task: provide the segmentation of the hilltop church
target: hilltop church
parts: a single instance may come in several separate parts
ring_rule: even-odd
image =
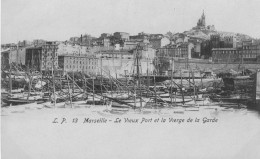
[[[204,9],[201,17],[198,21],[197,24],[198,25],[192,28],[195,30],[215,30],[215,29],[214,25],[208,25],[206,28],[206,22],[205,18]]]

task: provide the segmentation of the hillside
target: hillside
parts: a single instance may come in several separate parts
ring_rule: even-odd
[[[209,40],[210,39],[210,35],[217,34],[221,34],[219,35],[223,37],[226,36],[233,36],[237,38],[238,42],[243,41],[241,40],[246,40],[253,39],[253,38],[247,35],[239,33],[228,32],[212,30],[208,30],[204,29],[206,30],[194,29],[192,29],[188,31],[184,31],[183,33],[191,37],[197,38],[205,40]]]

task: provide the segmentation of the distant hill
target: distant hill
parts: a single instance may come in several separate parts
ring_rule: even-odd
[[[210,35],[217,34],[219,34],[224,37],[225,36],[233,36],[237,38],[238,42],[243,41],[241,40],[246,40],[253,39],[253,38],[247,35],[239,33],[226,32],[222,31],[210,30],[202,29],[204,30],[196,29],[192,29],[188,31],[184,31],[183,34],[185,34],[191,37],[198,38],[204,40],[208,40],[210,39]]]

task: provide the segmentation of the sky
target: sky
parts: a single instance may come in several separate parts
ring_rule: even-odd
[[[86,33],[99,38],[101,33],[127,32],[134,35],[140,32],[151,33],[160,33],[164,34],[169,31],[174,32],[182,32],[190,29],[195,26],[204,9],[206,17],[206,25],[215,25],[216,30],[220,31],[224,31],[242,33],[246,34],[254,38],[260,38],[260,0],[1,0],[1,43],[15,43],[22,40],[45,39],[46,40],[58,40],[63,41],[68,39],[73,36],[79,36]]]

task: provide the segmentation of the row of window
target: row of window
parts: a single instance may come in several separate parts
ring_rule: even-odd
[[[66,65],[65,69],[66,67],[67,69],[71,68],[69,69],[73,68],[74,70],[74,68],[87,69],[94,69],[94,67],[92,66],[83,66],[75,67],[75,65],[71,66],[72,65]]]
[[[69,63],[73,64],[71,63],[76,64],[74,63],[79,64],[90,64],[94,65],[95,64],[96,66],[97,62],[95,60],[95,62],[88,60],[90,61],[78,61],[72,60],[74,61],[69,60],[65,60],[65,63],[68,64],[68,63],[71,64]]]

